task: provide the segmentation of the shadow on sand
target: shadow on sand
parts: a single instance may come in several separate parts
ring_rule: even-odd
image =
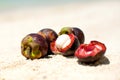
[[[102,58],[97,61],[90,63],[86,63],[78,61],[80,60],[76,61],[79,63],[77,64],[88,66],[95,66],[102,65],[106,65],[110,64],[110,63],[109,59],[105,56],[102,57]]]

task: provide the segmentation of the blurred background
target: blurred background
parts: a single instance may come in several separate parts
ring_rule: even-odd
[[[37,6],[47,6],[60,5],[74,3],[83,3],[94,2],[98,2],[109,1],[107,2],[112,1],[120,1],[118,0],[0,0],[0,10],[4,10],[8,9],[6,10],[11,9],[20,8],[24,7]]]
[[[1,50],[5,50],[3,49],[10,43],[15,42],[17,42],[12,44],[12,47],[17,48],[17,46],[19,50],[19,45],[21,41],[22,38],[26,35],[30,33],[36,32],[43,28],[47,28],[46,27],[54,29],[57,33],[63,26],[75,26],[80,28],[84,31],[86,38],[86,40],[84,41],[88,42],[92,40],[99,40],[104,42],[110,46],[108,47],[113,47],[112,40],[110,42],[111,36],[114,42],[114,46],[115,45],[119,44],[117,43],[119,39],[117,39],[119,35],[120,17],[120,0],[0,0],[0,36],[2,37],[0,45],[1,44],[6,40],[6,42],[3,46]],[[113,50],[116,50],[120,47],[114,47]],[[7,49],[10,49],[11,44]],[[113,32],[113,31],[115,31],[114,35]]]

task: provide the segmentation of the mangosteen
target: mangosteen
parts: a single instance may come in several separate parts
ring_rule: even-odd
[[[80,28],[76,27],[64,27],[60,30],[59,35],[64,34],[68,34],[73,33],[78,39],[80,43],[80,44],[84,43],[85,39],[84,33],[83,32]]]
[[[46,39],[46,40],[48,44],[48,54],[53,54],[50,48],[50,43],[54,41],[54,39],[55,41],[58,36],[57,33],[53,30],[49,28],[45,28],[41,30],[37,33],[42,36]]]
[[[92,41],[88,44],[81,44],[75,52],[75,56],[79,59],[80,62],[91,63],[89,62],[94,62],[98,60],[102,57],[103,57],[106,51],[106,46],[102,43],[98,41]]]
[[[76,36],[75,37],[73,33],[69,33],[71,34],[65,34],[59,35],[57,39],[55,41],[51,42],[50,47],[53,53],[56,54],[62,54],[64,56],[70,56],[74,55],[75,50],[76,50],[80,43],[79,42]]]
[[[21,51],[22,55],[28,59],[33,59],[31,60],[36,59],[43,57],[47,55],[48,47],[47,41],[43,38],[44,37],[40,35],[35,33],[30,33],[32,34],[29,34],[23,38],[22,42],[21,43]]]

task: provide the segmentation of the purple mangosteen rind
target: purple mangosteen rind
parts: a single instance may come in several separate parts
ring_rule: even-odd
[[[37,33],[40,34],[38,33],[43,33],[48,43],[50,44],[50,42],[54,41],[54,39],[55,41],[58,36],[57,33],[53,30],[49,28],[46,28],[41,30]]]
[[[78,58],[80,62],[88,63],[93,62],[95,62],[102,58],[104,56],[105,52],[101,51],[93,57],[91,56],[84,58]]]
[[[66,52],[62,53],[63,56],[74,56],[75,51],[78,47],[80,44],[77,37],[75,37],[74,43],[72,45]]]
[[[73,27],[72,30],[73,34],[77,36],[79,41],[80,41],[81,45],[83,42],[84,44],[85,38],[84,34],[82,30],[76,27]]]
[[[53,29],[47,28],[43,28],[45,29],[41,29],[38,33],[39,35],[43,36],[46,40],[48,44],[48,55],[53,54],[53,53],[50,48],[50,43],[57,39],[58,35]]]
[[[45,39],[41,36],[35,33],[30,33],[32,34],[29,34],[23,38],[22,42],[21,43],[21,51],[22,55],[26,57],[28,59],[37,59],[45,56],[46,54],[47,56],[48,45]]]

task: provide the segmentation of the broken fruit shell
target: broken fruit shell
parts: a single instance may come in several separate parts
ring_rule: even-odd
[[[75,52],[75,56],[80,60],[78,61],[85,62],[93,62],[98,60],[104,55],[106,51],[106,47],[103,43],[96,41],[91,41],[90,44],[81,44]]]
[[[59,36],[58,37],[55,41],[51,42],[50,47],[53,53],[56,54],[61,54],[65,56],[69,56],[74,55],[75,50],[76,50],[79,45],[79,42],[76,36],[73,35],[75,34],[70,33],[72,34],[63,34]]]
[[[23,38],[23,39],[21,43],[21,51],[22,55],[28,59],[37,59],[43,57],[47,55],[48,47],[48,45],[45,39],[41,36],[35,33],[30,33],[32,34],[29,34]]]

